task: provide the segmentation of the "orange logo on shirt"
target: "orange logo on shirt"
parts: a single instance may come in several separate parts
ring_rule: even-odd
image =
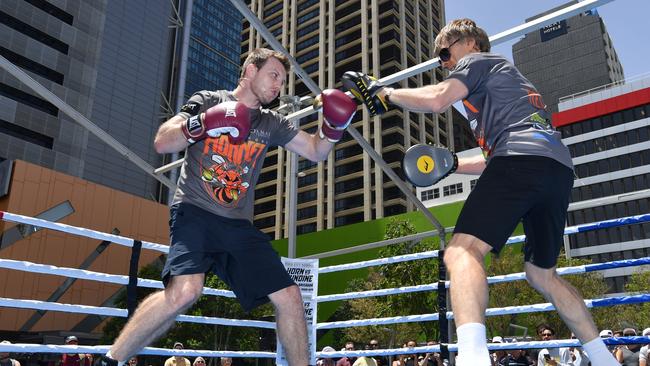
[[[530,104],[539,109],[545,109],[546,107],[545,103],[543,101],[542,97],[537,91],[528,89],[525,91],[527,91],[528,99]]]

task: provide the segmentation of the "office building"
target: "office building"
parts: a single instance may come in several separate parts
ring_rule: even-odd
[[[6,0],[0,4],[0,26],[3,36],[0,40],[0,52],[7,59],[24,70],[33,78],[152,165],[158,164],[160,158],[153,150],[151,142],[157,126],[162,103],[160,95],[166,81],[169,46],[168,18],[171,13],[171,3],[143,2],[106,1],[84,1],[51,2],[40,0]],[[3,70],[0,74],[0,158],[5,159],[21,159],[137,195],[150,198],[156,195],[157,182],[75,122],[56,107],[38,95]]]
[[[0,26],[4,36],[0,41],[0,51],[3,56],[18,66],[138,156],[154,167],[162,165],[164,157],[153,150],[153,138],[160,123],[176,113],[177,107],[195,91],[205,89],[233,89],[236,85],[238,75],[242,16],[230,3],[205,0],[161,2],[153,0],[135,2],[74,0],[59,3],[42,0],[7,0],[0,4]],[[157,181],[20,82],[2,70],[0,79],[0,159],[21,159],[149,199],[165,202],[167,196]],[[181,56],[184,44],[187,51],[182,63]],[[184,20],[188,8],[192,15]],[[187,27],[188,38],[182,37]],[[184,68],[182,81],[180,68]]]
[[[515,65],[537,88],[551,112],[557,112],[558,98],[624,79],[623,68],[602,19],[594,9],[527,34],[519,41],[513,45],[513,57]],[[527,22],[576,3],[576,0],[528,19]]]
[[[190,23],[189,51],[187,56],[186,75],[184,89],[184,101],[193,93],[200,90],[217,90],[221,89],[232,90],[236,87],[240,71],[240,44],[243,15],[228,1],[195,0],[191,1],[182,1],[183,4],[190,4],[192,16]]]
[[[401,0],[373,2],[308,0],[274,1],[253,0],[248,2],[250,7],[321,89],[341,87],[340,79],[345,71],[362,71],[381,78],[433,58],[434,40],[444,22],[444,9],[442,1],[407,1]],[[411,210],[412,206],[393,182],[382,172],[348,133],[336,146],[327,161],[318,164],[299,158],[297,230],[300,234],[393,215]],[[394,108],[381,117],[371,118],[361,108],[351,124],[382,156],[392,169],[401,174],[399,167],[402,156],[407,148],[417,143],[436,143],[454,148],[456,138],[451,111],[439,114],[413,113]],[[256,191],[255,224],[273,238],[287,237],[287,153],[282,149],[270,149]],[[267,45],[258,32],[245,21],[242,36],[241,57],[243,61],[251,49]],[[443,72],[436,68],[400,82],[401,87],[427,85],[443,80]],[[299,96],[314,95],[293,72],[289,77],[285,93]],[[320,122],[318,114],[314,114],[299,121],[301,128],[311,133],[315,132]]]
[[[568,226],[650,213],[650,77],[605,86],[598,89],[560,99],[559,112],[553,115],[553,123],[563,135],[563,140],[570,150],[573,158],[576,176],[567,221]],[[589,259],[596,263],[650,256],[650,222],[584,232],[569,236],[565,246],[567,254],[571,257]],[[604,274],[611,292],[622,292],[625,281],[635,268],[608,269]]]

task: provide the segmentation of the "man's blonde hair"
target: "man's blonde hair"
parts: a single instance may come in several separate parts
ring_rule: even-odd
[[[262,68],[269,58],[273,57],[274,58],[281,62],[287,72],[290,70],[290,63],[286,55],[280,52],[273,50],[265,48],[256,48],[250,52],[245,61],[242,67],[241,75],[240,80],[244,78],[244,76],[247,66],[251,64],[255,65],[258,69]]]
[[[437,55],[443,47],[443,44],[447,45],[460,39],[473,39],[480,52],[490,52],[491,47],[490,45],[489,38],[484,30],[476,25],[476,24],[473,20],[466,18],[454,20],[445,26],[438,35],[435,40],[435,46],[434,53]]]

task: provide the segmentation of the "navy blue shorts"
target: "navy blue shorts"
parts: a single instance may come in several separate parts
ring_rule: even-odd
[[[556,265],[559,252],[563,245],[563,235],[570,193],[573,185],[573,171],[569,168],[553,159],[539,156],[510,156],[492,158],[465,203],[456,224],[454,233],[464,233],[474,236],[490,245],[494,253],[498,254],[521,220],[527,237],[524,249],[525,261],[530,262],[541,268],[550,268]]]
[[[206,211],[193,205],[182,203],[170,207],[170,224],[171,246],[162,274],[163,282],[166,286],[172,276],[213,272],[219,276],[233,291],[244,310],[248,312],[260,305],[269,302],[268,295],[295,284],[286,271],[277,252],[273,249],[266,236],[246,220],[225,218]]]

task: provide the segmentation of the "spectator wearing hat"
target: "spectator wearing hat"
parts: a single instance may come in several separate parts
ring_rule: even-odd
[[[165,361],[164,366],[190,366],[192,365],[190,361],[186,358],[182,356],[172,356]],[[173,348],[173,349],[178,350],[183,350],[184,348],[183,344],[180,342],[175,342]]]
[[[508,355],[506,351],[504,350],[495,350],[492,354],[492,364],[493,366],[504,365],[507,359]],[[499,336],[496,336],[492,338],[491,343],[505,343],[503,337]]]
[[[206,362],[204,358],[200,356],[193,361],[192,365],[195,366],[206,366]]]
[[[73,353],[71,354],[62,354],[59,366],[91,366],[93,362],[93,356],[90,354]],[[65,341],[65,345],[76,346],[79,344],[78,338],[74,335],[66,337]]]
[[[10,358],[10,353],[8,352],[0,352],[0,366],[21,366],[20,362],[18,360]],[[11,342],[7,340],[3,340],[0,344],[11,344]]]
[[[335,366],[336,364],[335,360],[332,358],[319,358],[317,361],[316,365],[319,366]],[[333,347],[329,346],[325,346],[322,350],[321,352],[336,352],[336,351]]]
[[[604,339],[613,337],[614,335],[613,331],[608,329],[604,329],[606,330],[603,330],[599,333],[600,337]],[[615,345],[607,345],[607,347],[614,356],[615,357],[617,346]]]
[[[641,345],[637,344],[619,345],[615,354],[616,359],[624,366],[638,366],[640,358],[640,351]],[[623,337],[633,337],[637,335],[636,330],[632,328],[625,328],[623,331]]]
[[[640,349],[639,358],[639,366],[649,366],[648,363],[648,354],[650,349],[650,345],[646,344]],[[642,336],[645,336],[650,337],[650,327],[643,329]]]

